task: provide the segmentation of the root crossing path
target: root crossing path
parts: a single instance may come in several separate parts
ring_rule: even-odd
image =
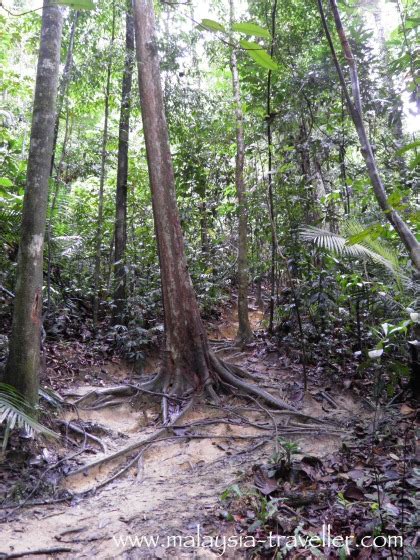
[[[305,396],[302,413],[332,422],[311,424],[297,416],[288,416],[287,411],[279,412],[270,411],[255,399],[243,397],[239,394],[228,396],[218,405],[195,404],[178,422],[176,427],[163,429],[159,423],[160,404],[144,397],[133,401],[127,400],[96,408],[67,409],[60,420],[68,427],[67,434],[82,445],[80,454],[61,447],[59,455],[74,458],[64,463],[66,472],[73,475],[59,477],[53,498],[46,504],[35,495],[17,509],[2,510],[8,522],[2,524],[1,558],[126,559],[149,558],[217,558],[221,552],[213,548],[184,546],[190,536],[228,536],[236,534],[233,522],[228,535],[225,523],[223,533],[217,512],[221,494],[251,471],[253,465],[266,461],[275,452],[276,438],[281,437],[298,442],[301,454],[322,457],[339,449],[344,435],[339,426],[345,425],[346,417],[361,413],[351,396],[336,395],[336,401],[342,405],[327,412],[309,393]],[[256,344],[241,351],[235,347],[232,338],[226,337],[228,327],[226,321],[213,344],[218,355],[251,371],[261,378],[261,383],[271,392],[277,387],[289,388],[298,385],[298,373],[282,367],[277,355],[261,352]],[[90,392],[93,386],[77,385],[72,392],[74,400]],[[254,329],[258,328],[262,315],[255,309],[250,309]],[[225,557],[238,558],[245,557],[245,550],[227,550]],[[112,454],[116,458],[92,468],[84,467]],[[94,437],[83,437],[84,430],[94,426],[99,429]],[[119,451],[131,446],[133,450],[119,455]],[[54,501],[55,496],[69,498],[63,501]],[[141,439],[148,442],[144,445],[134,445]]]

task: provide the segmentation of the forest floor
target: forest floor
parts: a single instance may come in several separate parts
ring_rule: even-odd
[[[65,559],[216,558],[223,553],[225,558],[260,557],[275,558],[275,549],[268,548],[267,537],[270,530],[282,535],[320,535],[323,522],[331,522],[336,534],[374,534],[378,524],[395,534],[401,515],[410,547],[415,545],[415,532],[409,521],[414,506],[411,496],[413,476],[408,467],[412,441],[414,410],[407,404],[399,404],[379,411],[359,393],[342,381],[332,384],[320,374],[310,377],[309,390],[304,394],[301,366],[260,338],[241,352],[233,344],[236,331],[235,310],[232,305],[218,322],[207,326],[218,356],[235,363],[260,376],[262,386],[288,400],[302,412],[320,420],[319,424],[303,424],[286,414],[275,415],[262,406],[238,395],[227,395],[217,407],[203,403],[192,408],[176,428],[152,444],[107,464],[74,475],[69,474],[89,463],[154,433],[159,427],[160,403],[143,398],[93,410],[71,407],[60,410],[59,417],[63,422],[72,422],[100,438],[103,450],[98,442],[67,429],[67,439],[45,443],[24,463],[30,465],[13,494],[20,507],[3,505],[0,548],[0,558],[61,558]],[[54,349],[61,363],[71,364],[76,374],[62,379],[61,395],[72,402],[93,390],[136,381],[132,368],[117,358],[95,366],[67,343]],[[22,469],[12,451],[7,458],[9,471],[0,487],[10,497],[11,482]],[[307,547],[296,547],[281,558],[316,558],[319,554]],[[251,304],[250,312],[253,331],[261,329],[263,313]],[[131,460],[132,466],[120,476],[102,487],[98,487]],[[379,558],[375,552],[368,548],[358,553],[358,558]],[[143,373],[156,372],[157,360],[150,358]],[[339,550],[328,549],[326,558],[343,558]],[[269,495],[274,499],[275,509],[266,510]],[[274,415],[277,421],[277,437],[273,437]]]

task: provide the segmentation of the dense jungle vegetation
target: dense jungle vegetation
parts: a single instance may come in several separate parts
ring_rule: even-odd
[[[158,0],[14,0],[3,0],[0,6],[0,318],[0,439],[2,443],[0,493],[12,543],[19,521],[29,525],[27,540],[4,549],[5,558],[55,554],[60,557],[143,558],[140,546],[111,551],[110,532],[97,550],[81,540],[68,547],[31,539],[44,524],[31,520],[29,507],[59,501],[62,509],[84,498],[87,515],[93,518],[100,487],[116,488],[136,464],[138,485],[147,449],[160,454],[162,438],[196,442],[198,456],[216,444],[226,456],[226,440],[267,436],[247,448],[237,447],[220,488],[212,485],[213,476],[190,474],[197,484],[190,497],[194,505],[201,486],[219,496],[212,524],[226,535],[243,532],[265,538],[270,530],[291,534],[320,534],[319,524],[328,518],[338,534],[404,536],[403,550],[365,548],[341,549],[240,547],[231,554],[260,558],[414,557],[416,544],[414,491],[418,486],[413,431],[420,388],[419,241],[419,163],[420,83],[418,61],[418,6],[414,0]],[[194,432],[193,427],[219,423],[242,428],[234,433]],[[231,467],[238,457],[248,457],[241,480],[233,482]],[[94,476],[88,488],[61,483],[82,473]],[[334,440],[330,450],[309,449],[314,436]],[[165,471],[175,490],[182,478]],[[180,519],[191,524],[186,501]],[[129,419],[136,417],[136,430],[128,429]],[[97,478],[100,464],[110,469]],[[170,506],[159,506],[172,520]],[[149,461],[165,464],[160,455]]]

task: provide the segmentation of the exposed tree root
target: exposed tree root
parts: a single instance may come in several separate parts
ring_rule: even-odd
[[[101,466],[106,463],[114,460],[118,458],[126,455],[131,452],[136,450],[144,445],[152,443],[162,435],[166,434],[168,431],[168,425],[155,432],[150,436],[143,439],[135,442],[109,455],[102,457],[75,470],[67,474],[67,477],[73,476],[84,473],[94,468]]]
[[[85,408],[80,405],[86,405],[86,403],[95,400],[97,404],[101,404],[103,397],[114,396],[130,396],[135,393],[130,385],[120,385],[112,388],[96,389],[86,394],[74,401],[74,406],[82,408]]]
[[[274,415],[290,416],[302,419],[303,420],[315,422],[320,426],[325,425],[325,421],[305,414],[301,412],[294,412],[286,410],[273,410],[269,411]],[[251,408],[243,406],[233,408],[214,404],[209,404],[209,406],[214,406],[222,409],[229,413],[235,414],[243,418],[245,418],[237,412],[237,409],[246,409],[247,412],[253,412],[261,410],[261,407],[253,407]],[[250,395],[245,395],[248,397]],[[331,425],[331,422],[328,423]]]
[[[160,429],[150,436],[138,441],[134,442],[123,448],[109,455],[102,457],[67,474],[67,477],[78,475],[113,461],[134,451],[142,447],[147,446],[119,471],[105,481],[94,488],[86,491],[80,495],[83,495],[91,492],[95,489],[101,488],[114,480],[123,474],[140,459],[144,452],[153,444],[168,440],[197,439],[226,439],[247,440],[262,439],[267,440],[267,434],[260,435],[252,434],[225,434],[221,435],[197,433],[189,433],[178,435],[170,435],[175,425],[171,424]],[[300,435],[304,434],[319,435],[325,434],[326,430],[320,429],[320,427],[284,427],[279,430],[277,425],[276,435]]]
[[[259,387],[248,383],[239,377],[238,373],[240,370],[245,378],[246,374],[237,366],[233,366],[222,361],[213,354],[209,354],[212,368],[222,381],[235,388],[240,389],[246,393],[260,398],[275,408],[287,410],[294,412],[299,412],[293,406],[278,398]]]
[[[231,422],[227,419],[221,418],[181,425],[185,428],[224,422],[239,425],[243,424],[252,426],[263,431],[263,435],[240,434],[236,435],[219,435],[196,433],[175,434],[173,430],[195,402],[193,397],[199,392],[198,387],[193,387],[191,379],[178,370],[170,372],[163,370],[152,379],[138,385],[127,384],[109,388],[95,390],[77,399],[75,405],[96,409],[123,403],[127,397],[132,397],[144,393],[162,398],[162,410],[164,425],[152,434],[113,453],[102,457],[71,472],[66,476],[76,476],[135,452],[135,456],[114,474],[91,489],[80,495],[86,495],[105,486],[124,474],[134,465],[139,463],[147,450],[154,444],[164,440],[199,439],[267,439],[267,432],[271,432],[271,437],[276,443],[279,435],[316,434],[335,431],[329,426],[322,426],[323,421],[301,413],[287,402],[246,379],[256,381],[256,377],[234,364],[227,363],[221,360],[211,351],[197,358],[200,377],[201,392],[205,392],[213,403],[218,403],[218,392],[224,389],[249,398],[269,417],[272,426],[251,421],[237,413],[243,422]],[[310,420],[311,424],[298,424],[281,425],[275,417],[276,413],[293,415],[304,421]],[[270,406],[271,410],[262,406],[261,401]]]
[[[72,476],[86,472],[91,469],[102,465],[108,462],[116,459],[138,449],[140,447],[150,444],[169,431],[171,427],[175,426],[180,419],[190,410],[194,403],[193,399],[191,399],[184,408],[181,409],[172,420],[170,424],[161,428],[149,436],[139,441],[133,443],[112,454],[100,458],[93,462],[83,466],[67,474],[67,476]]]
[[[123,468],[118,471],[113,475],[100,483],[93,488],[90,489],[83,493],[84,494],[93,493],[109,484],[121,476],[129,470],[133,465],[138,464],[141,459],[149,448],[151,447],[152,443],[145,447],[138,453],[136,454],[134,458],[127,463]]]
[[[125,402],[125,398],[134,396],[141,393],[162,397],[162,408],[164,423],[168,425],[171,414],[169,409],[175,405],[179,408],[180,403],[189,401],[196,390],[189,384],[189,380],[180,375],[176,376],[174,381],[163,370],[149,381],[137,385],[127,384],[109,388],[97,389],[77,399],[73,404],[78,407],[88,408],[96,410],[108,406],[116,406]],[[269,405],[275,414],[281,413],[295,415],[305,421],[310,421],[317,424],[324,424],[325,420],[313,417],[302,413],[283,399],[270,393],[255,383],[244,381],[248,379],[257,382],[261,377],[252,374],[236,365],[225,362],[218,358],[213,352],[208,352],[208,358],[209,362],[207,371],[202,382],[202,387],[212,402],[219,403],[218,392],[224,389],[242,392],[244,397],[248,396],[253,399],[257,398]]]
[[[78,427],[72,420],[68,422],[63,420],[56,421],[61,425],[65,427],[66,431],[69,430],[73,431],[97,443],[101,448],[103,452],[106,452],[106,448],[104,444],[101,439],[88,432],[82,428]]]
[[[112,397],[132,397],[139,393],[144,393],[153,396],[164,397],[169,398],[174,401],[186,401],[190,397],[183,397],[161,392],[150,390],[146,387],[154,387],[154,383],[160,382],[155,378],[150,381],[148,381],[139,385],[127,384],[100,389],[96,389],[77,399],[73,404],[74,406],[85,409],[94,410],[100,409],[109,406],[116,406],[126,402],[125,398],[119,400]],[[89,407],[88,403],[92,403]]]

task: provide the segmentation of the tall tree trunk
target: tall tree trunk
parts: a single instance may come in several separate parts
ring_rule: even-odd
[[[379,49],[381,56],[384,69],[384,85],[390,105],[388,112],[388,122],[396,142],[396,147],[401,148],[404,144],[403,113],[403,107],[401,97],[397,92],[392,74],[389,71],[389,52],[385,36],[385,32],[382,21],[381,14],[381,5],[379,0],[374,0],[373,5],[373,13],[377,30],[377,36]],[[397,153],[392,156],[399,170],[403,186],[407,181],[408,171],[406,162],[403,156]]]
[[[79,11],[74,13],[67,49],[66,62],[60,79],[57,97],[52,154],[51,163],[50,176],[53,177],[60,121],[62,111],[64,102],[67,98],[68,85],[70,84],[73,65],[73,53],[77,23],[79,18]],[[66,121],[63,145],[60,161],[55,174],[55,187],[48,218],[46,235],[47,243],[47,315],[49,315],[51,307],[51,279],[52,257],[52,246],[51,242],[52,228],[52,221],[56,202],[59,192],[63,165],[66,152],[66,147],[68,136],[69,111],[67,105],[66,112]]]
[[[154,14],[152,0],[134,0],[134,11],[136,49],[138,66],[140,99],[151,190],[154,219],[160,265],[166,339],[166,371],[171,377],[164,382],[177,385],[176,390],[183,392],[183,387],[190,385],[202,388],[209,380],[208,344],[186,262],[183,237],[176,200],[174,175],[170,150],[160,77],[160,68],[155,33]]]
[[[43,251],[48,195],[48,183],[53,146],[55,114],[59,69],[62,28],[62,15],[61,8],[53,4],[51,0],[44,0],[40,46],[37,70],[31,132],[31,136],[23,210],[12,330],[10,340],[10,349],[6,367],[5,381],[21,392],[30,404],[36,405],[38,401],[41,326],[42,318]]]
[[[340,177],[342,182],[343,190],[343,201],[344,213],[348,216],[350,216],[351,208],[351,201],[350,192],[347,180],[347,174],[345,156],[346,158],[346,151],[345,130],[344,126],[345,122],[345,104],[344,95],[342,92],[341,105],[341,136],[339,145],[338,158],[340,165]]]
[[[273,184],[272,177],[272,133],[271,124],[272,120],[271,115],[271,97],[272,71],[269,69],[267,81],[267,98],[266,102],[267,116],[267,136],[268,158],[268,195],[271,231],[271,248],[270,293],[269,322],[268,331],[273,334],[274,320],[275,292],[276,260],[276,249],[277,243],[276,222],[274,206]],[[274,0],[271,13],[271,37],[270,56],[272,57],[274,52],[274,48],[276,25],[277,0]]]
[[[256,386],[246,383],[236,372],[239,368],[222,362],[210,351],[207,335],[201,320],[198,306],[187,265],[178,209],[176,201],[175,182],[162,94],[159,59],[155,31],[153,0],[133,0],[137,62],[138,66],[140,98],[155,227],[160,265],[166,341],[165,358],[161,371],[151,384],[171,395],[183,395],[204,390],[216,399],[215,387],[220,384],[227,384],[259,396],[274,406],[293,409],[291,406]],[[164,406],[164,420],[171,420],[171,411]]]
[[[114,0],[113,7],[112,24],[109,59],[107,65],[104,111],[104,124],[102,142],[101,157],[100,180],[98,198],[98,210],[96,240],[96,250],[94,272],[94,287],[93,310],[93,323],[95,329],[97,327],[100,296],[101,254],[102,248],[103,226],[104,187],[106,176],[107,145],[108,141],[108,131],[109,111],[110,91],[111,79],[113,48],[115,36],[115,0]]]
[[[247,237],[248,218],[247,197],[244,175],[245,149],[243,116],[241,99],[239,75],[237,61],[237,53],[235,47],[232,47],[231,52],[230,62],[232,77],[232,83],[235,109],[236,127],[236,153],[235,180],[238,202],[238,215],[239,221],[238,236],[238,325],[237,340],[239,344],[245,344],[251,341],[253,336],[249,321],[248,308],[248,259],[247,252],[248,248]],[[234,9],[233,0],[230,0],[230,21],[232,26],[234,22]]]
[[[115,281],[114,298],[115,309],[114,314],[114,321],[122,324],[126,297],[126,278],[125,255],[127,240],[127,189],[128,167],[129,129],[131,104],[132,77],[134,61],[134,27],[132,11],[130,2],[127,9],[126,20],[126,49],[125,62],[122,81],[122,91],[119,130],[118,160],[117,169],[116,202],[114,270]]]
[[[71,132],[72,128],[69,124],[69,108],[67,108],[63,143],[61,153],[60,160],[56,169],[55,181],[55,186],[50,207],[48,212],[46,233],[47,243],[47,307],[46,314],[49,315],[51,307],[51,280],[52,258],[52,230],[53,232],[52,224],[55,210],[60,188],[62,184],[63,165],[67,154],[67,145]]]
[[[347,104],[358,135],[362,153],[377,202],[388,220],[393,226],[407,250],[416,270],[420,272],[420,245],[411,230],[398,213],[389,203],[385,188],[377,166],[376,160],[366,130],[363,119],[363,114],[357,67],[353,53],[343,27],[337,5],[336,0],[330,0],[331,7],[338,35],[347,61],[349,66],[353,99],[352,100],[348,91],[344,75],[337,57],[323,8],[322,0],[318,0],[319,8],[324,29],[332,54],[334,62],[346,99]]]
[[[51,161],[51,168],[50,175],[52,175],[54,166],[56,148],[58,136],[60,119],[64,101],[65,100],[68,88],[71,78],[71,74],[73,66],[73,52],[76,28],[79,17],[79,13],[78,11],[74,13],[67,51],[66,61],[63,70],[59,85],[57,100],[57,107],[54,127],[53,150]]]

